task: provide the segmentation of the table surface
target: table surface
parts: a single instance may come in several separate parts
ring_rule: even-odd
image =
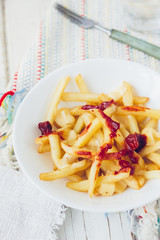
[[[45,15],[47,9],[53,1],[49,0],[26,0],[1,0],[0,3],[0,66],[1,64],[0,73],[0,93],[4,90],[6,86],[8,81],[12,78],[18,67],[23,58],[24,53],[28,47],[32,42],[34,38],[36,33],[39,29],[39,25],[41,21]],[[65,221],[63,225],[58,233],[58,239],[63,240],[86,240],[84,239],[93,240],[118,240],[128,240],[132,239],[126,213],[122,213],[110,214],[106,217],[104,213],[92,213],[80,211],[73,209],[68,209],[66,212],[66,217]]]

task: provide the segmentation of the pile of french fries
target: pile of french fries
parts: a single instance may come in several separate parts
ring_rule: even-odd
[[[157,130],[158,119],[160,118],[160,110],[156,110],[144,107],[144,104],[148,101],[148,97],[133,96],[132,88],[126,81],[113,92],[106,94],[94,94],[89,91],[80,73],[75,79],[80,92],[63,92],[71,78],[67,77],[61,80],[58,85],[51,101],[45,121],[48,121],[51,126],[52,130],[49,134],[44,134],[34,140],[38,146],[38,153],[51,152],[51,156],[53,161],[53,169],[49,172],[40,174],[40,179],[46,181],[51,181],[62,178],[68,178],[67,187],[77,191],[88,192],[90,197],[94,195],[109,196],[125,191],[129,187],[135,189],[140,189],[148,179],[156,179],[160,178],[160,154],[157,152],[160,148],[160,134]],[[138,159],[136,163],[133,163],[129,156],[125,155],[119,158],[114,157],[105,159],[106,153],[117,153],[124,149],[124,145],[126,137],[134,133],[146,135],[147,143],[139,152],[133,151],[134,156]],[[85,109],[81,106],[77,106],[72,108],[58,108],[59,101],[72,102],[84,102],[88,105],[97,106],[105,102],[110,102],[107,108],[100,110],[96,107]],[[115,122],[119,124],[115,135],[111,137],[111,128],[107,123],[103,115]],[[127,167],[121,170],[120,160],[127,162],[132,167]]]

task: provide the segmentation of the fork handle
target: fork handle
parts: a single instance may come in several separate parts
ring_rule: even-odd
[[[160,60],[160,47],[157,46],[149,43],[145,41],[132,36],[126,33],[124,33],[120,31],[113,29],[111,31],[110,37],[113,39],[117,40],[134,48],[150,55]]]

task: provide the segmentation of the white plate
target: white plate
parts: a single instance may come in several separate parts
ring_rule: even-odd
[[[94,59],[92,60],[84,61],[63,67],[51,73],[37,84],[27,95],[19,107],[14,123],[13,136],[13,142],[16,156],[22,169],[26,175],[32,182],[35,186],[55,200],[71,207],[83,210],[100,212],[101,211],[111,212],[122,211],[135,208],[148,203],[159,198],[160,196],[160,180],[151,180],[147,182],[144,187],[139,190],[128,189],[122,194],[111,197],[96,197],[90,198],[87,193],[76,192],[65,187],[66,180],[62,179],[50,182],[46,182],[39,180],[39,174],[43,172],[52,171],[52,161],[49,154],[37,154],[37,147],[35,144],[35,138],[40,135],[37,125],[39,122],[44,120],[51,98],[59,80],[65,76],[69,75],[73,77],[80,73],[82,74],[90,91],[97,93],[108,93],[113,90],[125,80],[133,86],[137,94],[141,96],[148,96],[150,99],[149,105],[153,108],[160,108],[160,75],[156,72],[148,68],[136,63],[117,59]],[[72,78],[72,80],[67,87],[67,91],[77,91],[77,88]],[[70,104],[66,103],[63,105],[67,106]]]

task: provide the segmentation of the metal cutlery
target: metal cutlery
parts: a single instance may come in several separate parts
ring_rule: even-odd
[[[91,19],[86,18],[81,16],[76,13],[57,3],[55,6],[56,9],[66,17],[73,22],[78,25],[86,29],[96,28],[97,29],[104,32],[105,33],[111,38],[115,40],[117,40],[132,47],[145,53],[160,60],[160,47],[157,46],[149,43],[145,41],[130,35],[130,34],[125,33],[114,29],[109,29],[104,27],[98,23]]]

